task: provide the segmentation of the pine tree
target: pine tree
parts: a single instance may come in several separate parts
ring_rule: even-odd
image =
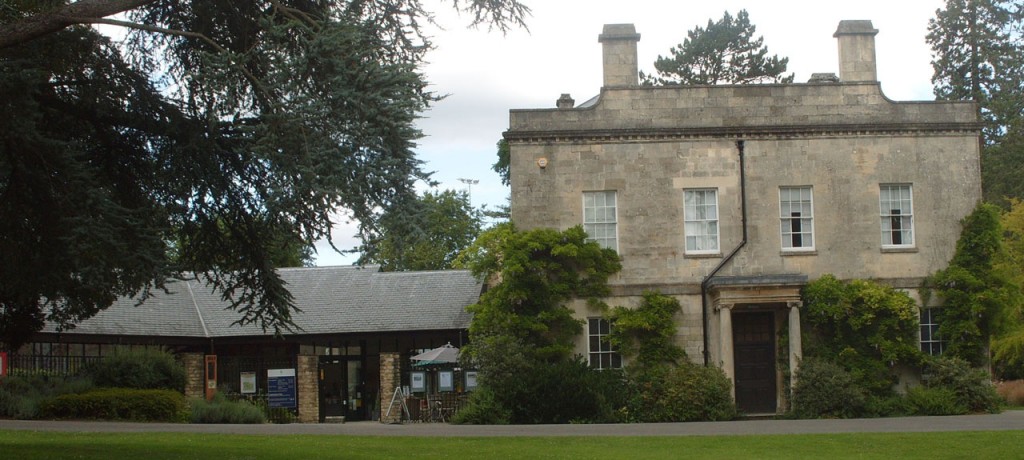
[[[793,75],[784,76],[788,63],[788,57],[769,56],[762,37],[755,38],[756,27],[751,24],[746,10],[741,10],[735,18],[727,11],[719,21],[709,20],[706,28],[697,27],[689,32],[683,43],[671,48],[669,57],[659,56],[654,64],[658,76],[639,74],[643,83],[649,85],[667,85],[671,84],[698,85],[764,83],[792,83]]]

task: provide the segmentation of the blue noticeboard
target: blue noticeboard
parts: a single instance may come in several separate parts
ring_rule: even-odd
[[[268,406],[271,408],[296,408],[296,378],[294,369],[270,369],[267,371],[268,381]]]

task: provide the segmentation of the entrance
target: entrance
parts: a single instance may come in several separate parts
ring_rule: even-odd
[[[735,381],[736,403],[739,410],[745,413],[775,413],[777,400],[774,331],[774,314],[769,312],[734,313],[733,321]]]
[[[321,356],[319,363],[319,380],[320,421],[324,422],[327,417],[345,417],[345,421],[360,420],[365,419],[366,413],[363,395],[363,375],[362,362],[360,358],[350,358],[331,356]]]

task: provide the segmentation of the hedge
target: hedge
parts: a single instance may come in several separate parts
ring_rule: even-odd
[[[146,390],[115,388],[108,388],[77,394],[67,394],[43,401],[39,408],[39,417],[54,419],[87,419],[180,422],[188,421],[190,415],[187,402],[183,395],[173,390]]]

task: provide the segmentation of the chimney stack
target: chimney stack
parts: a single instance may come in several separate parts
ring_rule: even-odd
[[[840,76],[840,81],[851,82],[872,82],[877,81],[875,46],[874,36],[879,32],[873,26],[871,20],[842,20],[839,24],[834,36],[838,41]]]
[[[605,87],[638,86],[638,71],[637,42],[641,39],[633,24],[606,24],[598,38],[603,45],[603,81]]]

